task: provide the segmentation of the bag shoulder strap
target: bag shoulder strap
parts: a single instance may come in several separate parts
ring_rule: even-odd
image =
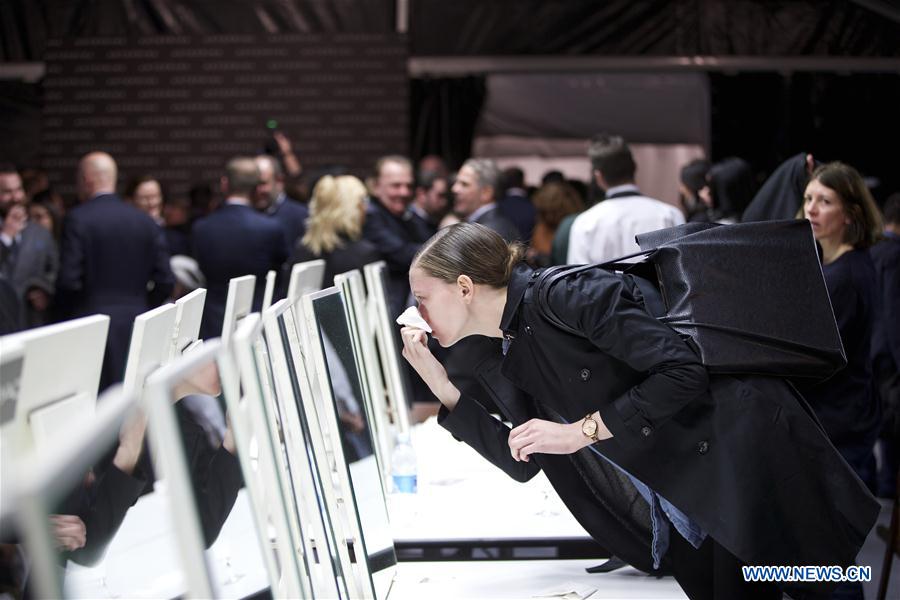
[[[534,283],[533,296],[536,305],[541,315],[556,327],[566,332],[584,338],[584,334],[566,323],[556,315],[549,303],[549,294],[554,284],[559,280],[601,265],[581,265],[575,266],[562,265],[547,268],[538,276]]]
[[[602,263],[583,265],[563,265],[546,268],[538,275],[533,284],[533,297],[541,315],[558,328],[568,333],[581,337],[585,337],[584,333],[565,323],[553,310],[549,302],[549,295],[553,286],[560,280],[594,268],[599,268],[611,270],[624,271],[640,263],[631,260],[642,256],[645,260],[657,250],[650,249]]]

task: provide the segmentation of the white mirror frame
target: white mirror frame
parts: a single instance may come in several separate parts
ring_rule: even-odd
[[[325,262],[322,258],[295,264],[291,269],[287,298],[294,305],[303,295],[320,290],[322,286],[325,267]]]
[[[301,301],[308,342],[304,354],[307,358],[307,368],[316,370],[315,386],[310,397],[318,416],[316,421],[323,432],[327,432],[327,448],[316,449],[319,457],[328,456],[329,470],[322,482],[334,482],[333,486],[324,485],[329,506],[342,524],[345,534],[339,538],[354,544],[355,562],[345,566],[345,571],[354,574],[349,579],[356,589],[351,591],[351,597],[375,600],[376,596],[374,584],[368,565],[368,553],[363,536],[359,510],[351,482],[349,469],[340,440],[340,432],[326,359],[314,310],[314,300],[340,292],[337,288],[333,287],[303,296]]]
[[[394,443],[394,433],[391,426],[390,408],[387,401],[381,367],[375,345],[375,336],[372,330],[366,308],[366,296],[362,275],[358,270],[335,275],[335,284],[342,289],[357,361],[360,368],[368,420],[385,489],[391,489],[390,458]]]
[[[105,315],[93,315],[4,336],[0,346],[21,345],[25,354],[12,420],[3,425],[4,445],[16,452],[25,452],[56,435],[55,428],[60,427],[59,435],[69,435],[73,420],[60,422],[59,415],[64,414],[70,418],[89,421],[95,408],[110,318]],[[50,416],[44,408],[52,405]]]
[[[246,486],[253,506],[259,540],[264,549],[264,557],[270,576],[273,597],[312,598],[307,569],[303,566],[306,556],[300,542],[302,533],[296,519],[291,499],[285,497],[283,481],[284,475],[280,444],[273,435],[263,398],[262,384],[255,360],[254,346],[261,332],[258,314],[254,313],[244,319],[233,336],[229,349],[221,354],[219,363],[220,377]],[[269,525],[274,528],[276,560],[270,549]],[[251,448],[256,443],[256,457]]]
[[[117,437],[122,424],[137,404],[134,395],[124,393],[122,386],[116,386],[103,393],[92,419],[81,427],[57,438],[53,447],[37,452],[28,452],[12,465],[13,473],[11,479],[13,486],[4,486],[3,503],[12,503],[22,528],[22,534],[31,562],[29,579],[35,584],[35,598],[63,598],[63,577],[58,562],[59,554],[53,541],[50,515],[57,501],[66,494]]]
[[[194,372],[199,366],[212,361],[221,348],[221,343],[216,339],[199,349],[184,356],[179,360],[161,368],[147,378],[144,401],[147,413],[151,452],[157,479],[164,478],[167,482],[167,494],[172,512],[176,540],[184,566],[187,589],[187,597],[201,599],[218,597],[217,588],[213,580],[211,566],[206,556],[203,536],[192,485],[172,399],[173,389],[177,383]]]
[[[194,343],[198,340],[207,291],[203,288],[199,288],[176,300],[176,312],[172,343],[169,362],[180,356]]]
[[[293,310],[288,299],[284,299],[272,306],[263,316],[265,335],[264,343],[270,361],[273,392],[267,400],[280,417],[290,474],[291,492],[306,535],[303,540],[310,555],[319,559],[311,563],[314,595],[325,598],[349,598],[349,591],[341,567],[340,546],[337,542],[332,524],[333,520],[328,505],[319,496],[322,486],[319,479],[310,428],[305,412],[300,409],[304,402],[304,393],[308,399],[311,395],[305,364],[300,355],[295,360],[293,346],[289,357],[284,345],[290,345],[290,332],[282,334],[280,318],[286,328],[293,326]],[[297,383],[296,387],[290,373],[294,368]],[[301,352],[295,330],[296,351]]]
[[[266,275],[264,293],[261,309],[262,313],[271,306],[274,295],[276,276],[276,270],[269,270]]]
[[[252,307],[256,281],[255,275],[246,275],[241,277],[232,278],[229,283],[223,320],[223,327],[221,337],[224,344],[228,343],[240,320],[252,312]]]
[[[377,344],[378,354],[385,380],[392,420],[398,433],[408,433],[410,429],[409,407],[399,350],[396,341],[396,324],[392,322],[388,310],[387,294],[384,285],[385,261],[380,261],[364,266],[364,275],[368,293],[367,300],[370,325]]]

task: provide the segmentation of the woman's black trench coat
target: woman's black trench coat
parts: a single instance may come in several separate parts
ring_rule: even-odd
[[[534,417],[575,422],[597,409],[614,438],[596,443],[597,450],[675,505],[731,553],[749,565],[851,565],[878,515],[878,504],[832,446],[803,398],[784,380],[754,376],[709,376],[691,349],[677,334],[647,314],[630,279],[596,268],[562,280],[550,291],[549,304],[558,317],[585,334],[586,338],[565,333],[545,319],[531,300],[531,286],[537,274],[520,265],[511,278],[501,328],[512,340],[506,355],[484,361],[477,377],[514,427]],[[530,463],[513,461],[507,442],[509,430],[471,397],[464,395],[453,412],[441,411],[438,422],[514,478],[525,482],[542,468],[564,502],[587,531],[604,546],[638,568],[651,571],[647,504],[638,498],[632,484],[586,448],[570,456],[535,455]],[[526,393],[515,394],[510,382]]]

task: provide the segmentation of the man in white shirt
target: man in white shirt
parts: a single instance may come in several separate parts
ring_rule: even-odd
[[[571,264],[588,264],[602,262],[637,252],[641,249],[634,240],[638,234],[683,224],[685,220],[682,212],[672,205],[642,195],[634,183],[636,167],[630,150],[622,137],[600,134],[592,140],[588,151],[597,185],[607,193],[605,199],[576,218],[571,229],[567,262]]]

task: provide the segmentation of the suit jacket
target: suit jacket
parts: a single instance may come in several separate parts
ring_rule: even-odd
[[[189,225],[162,228],[166,239],[168,249],[171,256],[180,255],[190,256],[191,252],[190,236],[191,230]]]
[[[411,210],[411,219],[417,223],[417,228],[423,232],[428,232],[429,238],[432,236],[438,231],[438,224],[433,222],[429,219],[414,210]]]
[[[494,393],[514,427],[536,416],[555,421],[577,422],[596,409],[614,437],[594,444],[597,450],[679,508],[722,546],[748,564],[789,565],[851,565],[878,515],[878,504],[833,448],[804,400],[783,380],[760,377],[709,377],[691,349],[674,332],[646,312],[630,279],[597,269],[559,283],[549,293],[550,308],[566,323],[583,331],[587,337],[570,335],[548,322],[531,300],[531,284],[538,273],[519,265],[510,283],[501,327],[511,344],[500,368],[504,378],[529,394],[531,404],[499,391]],[[643,569],[650,556],[635,555],[635,542],[622,533],[629,528],[640,530],[641,520],[630,512],[627,489],[606,486],[602,461],[586,448],[565,458],[581,476],[574,483],[560,466],[560,458],[539,453],[531,464],[512,461],[508,446],[509,428],[462,399],[452,414],[442,410],[439,421],[510,475],[521,480],[530,477],[540,466],[584,527],[615,554]],[[593,510],[583,507],[585,486],[594,492]]]
[[[21,233],[21,237],[17,251],[15,264],[10,265],[9,279],[22,297],[31,288],[39,288],[51,295],[55,292],[55,285],[59,264],[59,253],[52,235],[43,227],[35,223],[28,223]]]
[[[60,253],[61,259],[57,285],[57,303],[63,317],[77,317],[98,313],[109,314],[110,322],[101,387],[120,380],[123,374],[133,320],[138,315],[168,298],[174,285],[174,278],[169,265],[169,256],[162,229],[146,214],[111,193],[95,197],[68,212],[64,221]]]
[[[319,259],[325,259],[325,267],[322,286],[324,288],[334,285],[334,275],[357,269],[361,270],[367,264],[378,261],[381,257],[376,247],[370,241],[363,239],[353,241],[343,238],[343,244],[332,251],[318,255],[298,241],[293,253],[284,267],[285,280],[287,280],[294,264]]]
[[[283,229],[277,222],[246,205],[234,204],[225,204],[210,215],[199,220],[194,224],[192,235],[193,255],[206,279],[207,285],[207,295],[200,333],[203,338],[221,337],[229,281],[233,278],[248,275],[255,275],[257,279],[254,296],[253,310],[260,310],[265,287],[264,283],[267,272],[272,269],[280,273],[281,267],[289,254]]]
[[[512,222],[520,233],[521,239],[526,242],[530,240],[536,223],[536,209],[524,190],[518,190],[514,191],[510,190],[497,204],[502,215]]]
[[[396,318],[404,309],[410,293],[408,274],[412,260],[422,243],[430,237],[429,232],[421,225],[421,221],[413,219],[411,211],[407,211],[402,217],[397,217],[387,210],[377,198],[372,198],[367,209],[363,233],[363,237],[373,243],[380,253],[388,268],[388,293],[392,317]]]
[[[288,197],[282,194],[273,204],[270,208],[268,214],[276,220],[282,228],[289,248],[293,248],[300,238],[302,238],[306,230],[306,220],[310,214],[307,206]]]
[[[485,212],[476,218],[473,222],[489,227],[498,233],[508,242],[520,240],[522,236],[515,224],[503,215],[497,207]]]
[[[0,272],[0,336],[21,331],[24,327],[24,321],[22,316],[23,310],[21,299],[13,286],[8,280],[4,274]]]
[[[13,263],[5,265],[4,271],[17,292],[23,308],[23,325],[28,326],[36,326],[44,323],[44,315],[37,314],[25,299],[27,292],[34,288],[41,289],[52,297],[55,291],[55,286],[59,264],[59,256],[57,246],[51,234],[43,227],[35,223],[28,223],[21,233]]]

